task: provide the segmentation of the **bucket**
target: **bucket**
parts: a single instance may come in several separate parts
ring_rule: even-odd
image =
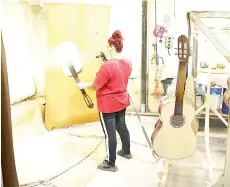
[[[223,100],[222,107],[222,113],[225,114],[229,114],[229,106],[228,108]],[[223,96],[224,94],[227,89],[228,88],[223,88]]]
[[[221,109],[220,108],[221,102],[222,88],[220,87],[211,87],[210,90],[210,108],[217,110]],[[207,87],[205,89],[207,94]]]

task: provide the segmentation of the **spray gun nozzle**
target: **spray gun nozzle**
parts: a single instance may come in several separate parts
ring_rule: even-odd
[[[107,59],[104,53],[105,52],[100,52],[100,54],[95,56],[97,57],[95,58],[102,58],[103,61],[106,61]]]

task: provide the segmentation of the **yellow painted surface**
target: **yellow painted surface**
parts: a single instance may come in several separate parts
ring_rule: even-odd
[[[87,58],[84,63],[83,70],[79,75],[80,80],[86,82],[92,82],[94,79],[99,68],[99,64],[95,58],[96,54],[105,50],[108,37],[108,31],[110,16],[110,8],[106,6],[80,5],[78,4],[49,4],[48,9],[48,23],[47,27],[48,37],[48,47],[51,49],[63,42],[73,42],[78,48],[80,52],[86,54]],[[93,109],[89,109],[84,102],[83,97],[80,91],[76,86],[74,79],[70,77],[65,77],[62,73],[60,65],[53,65],[46,70],[46,100],[45,123],[48,130],[58,127],[66,127],[75,124],[79,124],[92,122],[100,120],[99,119],[96,102],[95,92],[86,90],[87,93],[91,98],[95,105]]]
[[[45,106],[43,105],[45,102],[46,101],[42,98],[38,99],[36,99],[34,100],[28,101],[18,104],[12,106],[11,109],[12,117],[12,121],[13,127],[18,126],[22,124],[27,123],[32,120],[33,117],[36,112],[38,107],[40,108],[40,111],[43,119],[44,121],[44,114]]]
[[[227,56],[226,58],[228,61],[229,63],[230,61],[230,56]]]

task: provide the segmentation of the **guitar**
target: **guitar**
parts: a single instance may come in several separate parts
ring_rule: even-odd
[[[175,99],[170,99],[168,98],[164,99],[159,107],[160,120],[157,121],[154,132],[152,134],[152,147],[155,154],[162,158],[174,160],[183,159],[191,156],[195,152],[196,148],[196,134],[198,130],[198,122],[195,117],[195,97],[193,77],[187,77],[188,59],[188,40],[186,36],[182,35],[178,38],[178,53],[179,63],[177,80],[176,95]]]
[[[85,102],[88,107],[88,108],[92,108],[94,107],[94,103],[93,102],[89,96],[86,92],[85,89],[80,89],[81,92],[83,96],[83,98]],[[69,69],[71,73],[73,78],[74,78],[75,82],[78,83],[80,82],[80,80],[76,71],[72,64],[70,63],[71,64],[67,64],[69,65]]]

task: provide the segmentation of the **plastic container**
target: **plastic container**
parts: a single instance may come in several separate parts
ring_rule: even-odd
[[[222,88],[220,87],[211,87],[210,90],[210,108],[217,110],[221,109],[220,108],[221,102]],[[207,94],[207,87],[205,89]]]

